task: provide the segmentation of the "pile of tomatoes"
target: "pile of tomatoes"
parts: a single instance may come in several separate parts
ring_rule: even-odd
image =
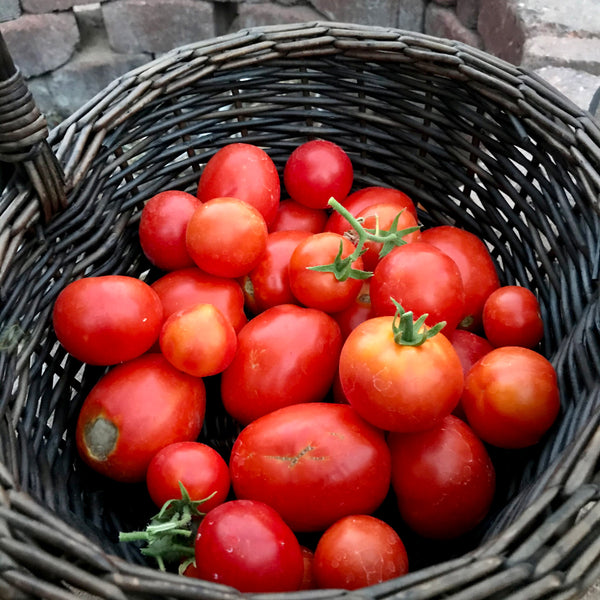
[[[350,155],[329,140],[312,140],[297,147],[289,156],[283,171],[284,196],[276,166],[263,149],[248,143],[233,143],[220,149],[202,170],[196,195],[174,189],[147,199],[138,225],[141,250],[162,273],[154,282],[121,275],[82,278],[67,285],[56,299],[52,320],[58,340],[77,360],[109,367],[82,404],[76,430],[76,444],[83,462],[103,476],[119,482],[146,482],[150,497],[160,510],[144,532],[123,532],[122,540],[145,539],[145,551],[167,569],[173,561],[183,574],[235,587],[244,592],[287,591],[312,588],[359,588],[406,574],[410,560],[397,530],[374,514],[386,499],[393,496],[400,520],[417,535],[432,540],[450,540],[468,533],[486,517],[494,497],[497,476],[488,448],[520,449],[537,443],[557,418],[560,406],[556,375],[550,362],[536,350],[544,331],[536,296],[525,287],[501,285],[492,256],[483,242],[473,234],[449,224],[421,229],[414,201],[400,190],[381,187],[352,188],[355,179]],[[199,441],[208,402],[219,402],[240,428],[228,456]],[[207,397],[205,380],[218,380],[219,398]],[[311,548],[300,543],[305,533],[317,540]]]

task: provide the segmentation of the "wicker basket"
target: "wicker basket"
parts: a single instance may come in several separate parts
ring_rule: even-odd
[[[423,226],[448,222],[475,232],[488,243],[498,263],[502,282],[527,286],[538,295],[547,327],[541,351],[553,361],[560,379],[563,409],[555,427],[540,445],[527,451],[494,452],[499,478],[498,498],[489,518],[479,529],[460,542],[413,548],[410,575],[351,593],[331,589],[282,595],[290,599],[344,598],[561,599],[580,597],[600,576],[600,303],[597,286],[600,262],[600,130],[595,120],[535,75],[460,43],[399,30],[327,22],[256,28],[182,47],[120,78],[49,133],[5,55],[1,69],[0,158],[3,162],[0,210],[0,597],[58,599],[232,599],[244,597],[235,590],[159,571],[144,563],[137,548],[116,542],[117,532],[139,527],[152,512],[141,488],[106,485],[82,466],[73,444],[73,427],[81,401],[104,370],[83,365],[66,355],[53,335],[50,318],[54,298],[66,283],[83,275],[118,273],[155,277],[138,248],[137,221],[145,199],[168,187],[193,191],[204,163],[222,146],[239,139],[265,147],[280,169],[294,146],[317,136],[337,142],[352,156],[357,186],[380,185],[402,188],[420,204]],[[202,437],[227,453],[235,427],[217,407],[208,415]]]

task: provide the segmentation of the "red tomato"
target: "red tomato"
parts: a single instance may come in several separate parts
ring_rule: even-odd
[[[266,222],[258,210],[243,201],[230,197],[220,197],[207,201],[196,209],[189,222],[186,232],[186,243],[188,252],[196,265],[208,273],[218,276],[232,278],[243,276],[255,267],[265,249],[268,232]]]
[[[244,310],[244,295],[240,284],[234,279],[213,276],[197,268],[193,267],[169,272],[150,285],[158,295],[162,303],[165,319],[174,312],[202,303],[214,304],[231,323],[238,333],[248,320]]]
[[[392,484],[402,518],[411,529],[424,537],[438,539],[451,539],[468,532],[481,522],[489,511],[495,492],[495,469],[484,445],[467,424],[453,415],[448,415],[438,426],[426,431],[407,434],[391,433],[388,439],[392,458]]]
[[[184,372],[197,377],[205,377],[221,373],[232,361],[237,348],[237,335],[232,325],[213,304],[197,304],[172,314],[164,321],[159,340],[161,352],[173,366]]]
[[[457,353],[461,362],[463,369],[464,376],[466,377],[471,367],[483,356],[492,350],[493,346],[483,337],[469,331],[461,329],[456,329],[447,336]]]
[[[208,162],[201,173],[197,191],[198,198],[203,202],[219,197],[235,197],[251,205],[260,212],[267,224],[271,223],[276,215],[280,198],[280,178],[276,167],[269,155],[262,149],[254,145],[245,143],[231,143],[218,150]]]
[[[144,480],[148,465],[155,454],[162,448],[174,442],[195,440],[200,433],[204,419],[206,398],[205,387],[202,379],[190,376],[176,369],[160,354],[147,354],[112,368],[93,388],[84,401],[79,414],[76,429],[76,444],[81,457],[91,468],[112,479],[125,482],[138,482]]]
[[[358,513],[370,513],[379,507],[389,490],[391,469],[389,451],[382,431],[368,424],[348,405],[324,403],[311,403],[285,407],[262,417],[244,428],[233,445],[230,462],[232,484],[236,497],[260,500],[269,503],[295,531],[321,531],[343,516]]]
[[[436,227],[423,231],[421,240],[435,246],[448,255],[457,265],[461,274],[465,295],[465,307],[464,316],[461,322],[461,327],[473,331],[481,330],[483,306],[488,296],[501,285],[499,279],[493,259],[484,243],[475,235],[467,231],[453,226],[445,225]]]
[[[147,201],[141,213],[139,225],[139,235],[141,248],[150,262],[159,268],[168,271],[188,267],[194,264],[187,251],[185,239],[187,225],[195,209],[200,205],[200,201],[193,195],[179,190],[168,190],[157,194]]]
[[[520,286],[502,286],[493,292],[487,299],[483,308],[483,324],[486,337],[493,346],[520,346],[532,349],[541,341],[544,331],[544,324],[541,316],[539,303],[534,293],[528,289]]]
[[[158,338],[163,318],[163,309],[159,297],[147,283],[133,277],[117,275],[106,275],[95,277],[87,277],[70,282],[59,294],[55,302],[52,315],[54,330],[58,340],[68,352],[80,361],[95,365],[112,365],[135,358],[150,349]]]
[[[306,231],[310,233],[319,233],[323,231],[328,218],[328,213],[323,209],[317,209],[308,207],[290,199],[287,199],[280,202],[277,214],[269,229],[270,232],[281,231]]]
[[[553,424],[560,410],[560,399],[556,373],[552,365],[545,357],[531,349],[514,346],[503,346],[488,353],[472,367],[466,379],[461,403],[469,423],[478,436],[487,443],[504,448],[524,448],[537,443]]]
[[[372,318],[358,325],[349,335],[342,348],[339,364],[339,376],[344,394],[351,406],[366,420],[376,426],[386,430],[407,432],[424,430],[435,426],[456,407],[462,392],[464,378],[459,358],[451,344],[443,334],[438,333],[420,345],[405,345],[395,341],[394,317],[385,316]]]
[[[335,377],[342,342],[339,327],[333,318],[321,311],[292,305],[279,305],[265,311],[250,321],[238,335],[238,349],[232,363],[221,375],[221,393],[223,404],[228,413],[244,425],[261,416],[284,406],[300,403],[321,401],[327,394]]]
[[[314,553],[310,549],[305,546],[301,546],[304,564],[304,572],[301,584],[300,583],[299,589],[302,590],[315,589],[316,587],[313,570],[314,558]]]
[[[225,501],[228,495],[230,487],[230,481],[228,465],[220,454],[208,445],[194,441],[175,442],[164,447],[156,453],[149,464],[146,475],[146,483],[149,494],[156,506],[160,508],[169,500],[182,498],[179,483],[184,486],[192,501],[206,500],[198,507],[201,512],[206,513]]]
[[[464,314],[464,290],[459,269],[451,258],[433,245],[418,241],[395,248],[379,262],[370,281],[370,291],[373,308],[376,316],[393,315],[396,309],[391,298],[399,302],[406,311],[410,311],[419,316],[427,313],[426,325],[431,326],[439,322],[446,321],[444,332],[447,336],[460,322]]]
[[[325,140],[311,140],[300,145],[291,153],[284,167],[284,185],[290,197],[297,202],[310,208],[323,209],[327,208],[329,199],[333,197],[340,202],[349,194],[353,181],[353,168],[351,160],[345,151],[335,143]]]
[[[204,517],[199,526],[195,542],[196,576],[205,580],[233,587],[242,592],[282,592],[299,590],[303,577],[304,563],[301,548],[294,534],[273,508],[264,503],[248,500],[232,500],[213,509]]]
[[[329,313],[341,311],[350,306],[355,300],[362,286],[362,280],[351,277],[339,281],[333,273],[310,270],[309,267],[332,264],[340,250],[340,244],[343,250],[341,258],[346,258],[354,252],[355,246],[347,239],[333,233],[325,232],[319,234],[315,234],[300,242],[292,254],[289,263],[289,280],[292,293],[300,303],[306,306],[322,310]],[[352,269],[363,271],[363,263],[360,256],[352,262]]]
[[[408,572],[408,556],[402,540],[393,528],[383,521],[370,515],[351,515],[341,519],[329,527],[320,538],[316,547],[313,567],[317,588],[329,588],[353,590],[383,582],[403,575]]]
[[[362,282],[361,288],[353,303],[345,309],[339,312],[331,313],[331,315],[337,322],[339,326],[344,340],[347,338],[351,331],[364,321],[375,316],[372,306],[370,297],[368,280]]]

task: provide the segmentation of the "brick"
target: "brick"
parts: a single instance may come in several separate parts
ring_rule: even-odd
[[[0,6],[0,22],[4,22],[18,18],[22,13],[20,4],[19,0],[3,0]]]
[[[422,32],[424,24],[425,0],[399,0],[398,5],[398,28],[406,30]]]
[[[529,37],[524,44],[521,66],[532,69],[547,66],[563,67],[587,72],[596,75],[600,75],[600,38],[577,38],[572,36],[564,37],[559,37],[547,35]]]
[[[75,19],[72,13],[65,12],[40,15],[24,15],[17,19],[0,24],[0,28],[4,38],[14,61],[19,67],[25,77],[39,75],[57,68],[68,61],[71,57],[79,41],[79,34]]]
[[[57,11],[63,11],[72,9],[75,5],[94,4],[104,1],[105,0],[21,0],[22,7],[25,12],[32,13],[47,13]]]
[[[322,17],[315,10],[307,6],[283,6],[267,2],[261,3],[251,3],[239,3],[237,16],[233,21],[230,27],[230,31],[235,31],[239,29],[247,28],[265,25],[276,25],[280,23],[287,23],[308,22],[318,20]]]
[[[486,1],[480,5],[477,30],[482,38],[484,50],[513,64],[520,64],[522,58],[525,39],[525,34],[520,17],[515,6],[506,0]]]
[[[337,0],[311,0],[312,6],[330,20],[364,24],[365,25],[385,26],[389,27],[398,22],[398,0],[371,0],[368,2],[355,2],[347,0],[343,1]]]
[[[102,5],[104,20],[111,47],[117,52],[128,53],[148,52],[153,53],[163,53],[182,45],[213,37],[215,33],[212,3],[199,0],[116,0]]]
[[[457,0],[456,7],[456,14],[460,21],[469,29],[476,29],[479,12],[479,5],[482,0]]]
[[[464,26],[458,18],[454,10],[431,3],[426,8],[425,19],[425,33],[438,37],[447,39],[456,40],[477,48],[482,48],[481,40],[476,32]]]

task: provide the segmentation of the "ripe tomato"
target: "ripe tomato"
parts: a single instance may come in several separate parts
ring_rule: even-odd
[[[456,329],[447,336],[457,353],[461,362],[463,369],[464,376],[466,377],[471,367],[482,357],[494,348],[485,338],[467,330],[460,329]]]
[[[282,231],[306,231],[310,233],[319,233],[323,231],[328,218],[328,213],[323,209],[317,209],[308,207],[290,199],[280,201],[276,217],[269,227],[269,232]]]
[[[318,589],[329,588],[353,590],[383,582],[403,575],[408,572],[408,557],[404,544],[395,530],[385,522],[370,515],[351,515],[342,518],[329,527],[322,535],[318,542],[315,552],[313,570]]]
[[[348,405],[324,403],[291,405],[264,416],[244,428],[234,443],[230,459],[230,471],[235,497],[259,500],[269,503],[284,519],[294,531],[322,531],[343,516],[358,513],[370,513],[379,507],[389,490],[391,465],[389,451],[382,431],[368,424]]]
[[[392,459],[392,483],[401,516],[408,526],[420,535],[428,538],[449,539],[462,535],[480,523],[489,511],[495,491],[495,469],[484,445],[467,424],[453,415],[448,415],[436,427],[422,432],[405,434],[393,433],[388,438]]]
[[[168,271],[193,266],[193,262],[187,251],[185,239],[187,225],[195,209],[200,205],[200,201],[193,195],[179,190],[168,190],[159,193],[148,200],[142,209],[139,225],[139,237],[142,250],[151,263],[161,269]]]
[[[208,273],[218,276],[232,278],[243,276],[255,267],[265,249],[268,232],[266,222],[257,209],[238,199],[230,197],[220,197],[207,201],[196,209],[190,219],[186,232],[186,243],[188,252],[196,265]]]
[[[221,375],[221,397],[226,411],[241,423],[246,424],[267,413],[282,407],[303,402],[314,402],[322,400],[329,391],[335,376],[342,342],[339,327],[333,318],[321,311],[288,304],[275,306],[254,317],[238,334],[238,349],[232,363]]]
[[[445,225],[431,228],[422,232],[421,240],[437,247],[449,256],[457,265],[461,274],[465,295],[465,304],[464,315],[460,327],[472,331],[481,330],[483,306],[488,296],[501,285],[493,259],[484,243],[474,234],[454,226]]]
[[[350,277],[344,280],[338,280],[332,272],[311,271],[309,267],[332,264],[342,247],[341,259],[351,255],[355,249],[354,245],[348,240],[339,235],[329,232],[324,232],[319,234],[315,234],[300,242],[290,257],[288,273],[291,291],[300,303],[306,306],[322,310],[329,313],[341,311],[350,306],[356,298],[362,286],[362,280]],[[363,271],[363,258],[359,257],[352,262],[352,269]]]
[[[461,403],[469,423],[478,436],[489,444],[504,448],[523,448],[537,443],[553,424],[560,410],[560,399],[556,373],[552,365],[545,357],[531,349],[514,346],[503,346],[490,351],[472,367],[466,379]]]
[[[195,541],[196,577],[235,588],[242,592],[256,592],[261,593],[294,591],[299,589],[303,577],[304,563],[301,548],[294,534],[273,508],[262,502],[247,500],[233,500],[222,504],[209,512],[200,523]]]
[[[333,197],[340,202],[349,194],[353,181],[353,165],[348,155],[338,144],[325,140],[311,140],[300,145],[291,153],[285,165],[283,175],[285,187],[290,197],[297,202],[310,208],[323,209],[327,208],[329,199]]]
[[[205,303],[195,305],[174,313],[169,316],[164,323],[160,335],[159,342],[161,351],[170,363],[178,369],[184,372],[197,377],[205,377],[221,373],[232,362],[237,346],[237,335],[232,325],[214,305]]]
[[[314,554],[309,548],[305,546],[301,546],[304,564],[304,572],[302,580],[298,590],[316,589],[316,585],[313,568],[314,560]]]
[[[85,277],[69,283],[59,294],[54,304],[52,317],[54,329],[58,340],[68,352],[80,361],[95,365],[112,365],[135,358],[150,349],[158,338],[163,318],[163,309],[159,297],[147,283],[133,277],[117,275],[106,275],[95,277]]]
[[[217,151],[209,160],[203,170],[199,179],[197,194],[198,198],[203,202],[219,197],[235,197],[251,205],[260,212],[267,224],[271,223],[275,217],[280,199],[280,178],[276,167],[269,155],[262,149],[255,145],[244,143],[230,143]]]
[[[486,337],[493,346],[520,346],[532,349],[541,341],[544,331],[544,324],[541,316],[539,303],[534,293],[525,287],[517,286],[502,286],[494,291],[487,299],[483,307],[483,326]]]
[[[340,327],[343,340],[347,338],[351,331],[364,321],[375,316],[372,306],[370,297],[368,280],[364,280],[362,284],[361,288],[353,303],[345,309],[331,314]]]
[[[217,307],[221,312],[231,323],[238,333],[248,320],[244,310],[244,295],[240,284],[234,279],[218,277],[205,272],[195,267],[173,271],[166,274],[150,285],[158,295],[162,303],[165,319],[175,312],[202,303],[210,303]]]
[[[195,440],[201,431],[205,413],[206,393],[202,379],[190,376],[176,369],[160,354],[147,354],[112,368],[92,389],[84,401],[79,413],[76,429],[76,444],[81,457],[91,468],[112,479],[125,482],[138,482],[144,480],[147,468],[153,456],[162,448],[174,442]]]
[[[226,500],[230,489],[230,481],[228,465],[220,454],[210,446],[194,441],[186,441],[170,444],[157,452],[149,463],[146,475],[146,483],[149,494],[156,506],[160,508],[169,500],[181,498],[180,483],[184,486],[192,501],[207,500],[198,507],[200,511],[206,513]]]

